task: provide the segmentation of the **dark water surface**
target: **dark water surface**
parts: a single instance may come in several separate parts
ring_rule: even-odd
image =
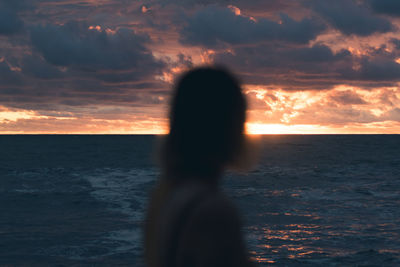
[[[261,141],[263,149],[259,163],[254,170],[246,174],[228,173],[223,180],[224,190],[236,202],[242,213],[245,224],[244,230],[252,256],[262,265],[319,266],[400,266],[400,135],[283,135],[279,136],[264,136]],[[123,265],[142,266],[142,222],[148,193],[160,173],[154,162],[153,152],[156,136],[51,136],[0,136],[0,265],[105,266]]]

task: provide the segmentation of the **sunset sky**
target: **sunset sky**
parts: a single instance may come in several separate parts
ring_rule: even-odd
[[[239,76],[249,103],[247,130],[251,133],[301,133],[308,134],[331,133],[400,133],[400,0],[245,0],[164,0],[144,1],[122,0],[0,0],[0,134],[35,133],[100,133],[126,134],[167,132],[167,113],[172,84],[177,75],[194,66],[214,63],[226,66]]]

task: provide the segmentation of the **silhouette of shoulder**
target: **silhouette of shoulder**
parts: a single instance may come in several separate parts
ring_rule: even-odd
[[[240,218],[233,204],[221,193],[215,192],[204,197],[194,206],[192,211],[181,230],[180,238],[177,249],[177,266],[221,266],[249,266],[249,263],[241,233],[241,223]]]

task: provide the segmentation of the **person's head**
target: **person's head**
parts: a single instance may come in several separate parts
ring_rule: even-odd
[[[246,102],[239,83],[235,77],[225,69],[216,67],[199,67],[185,73],[177,82],[171,104],[170,113],[170,131],[166,139],[161,159],[168,176],[172,179],[181,179],[189,176],[214,179],[225,166],[234,164],[242,152],[244,145],[244,127],[246,111]]]

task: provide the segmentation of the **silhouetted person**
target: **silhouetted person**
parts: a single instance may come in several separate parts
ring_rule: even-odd
[[[146,221],[145,246],[146,263],[149,267],[202,266],[206,267],[243,266],[251,266],[241,232],[240,218],[234,206],[219,189],[219,182],[225,167],[237,165],[244,151],[245,141],[244,129],[246,102],[238,82],[228,71],[219,68],[203,67],[190,71],[181,77],[175,89],[170,112],[170,130],[163,145],[161,154],[162,176],[151,198]]]

